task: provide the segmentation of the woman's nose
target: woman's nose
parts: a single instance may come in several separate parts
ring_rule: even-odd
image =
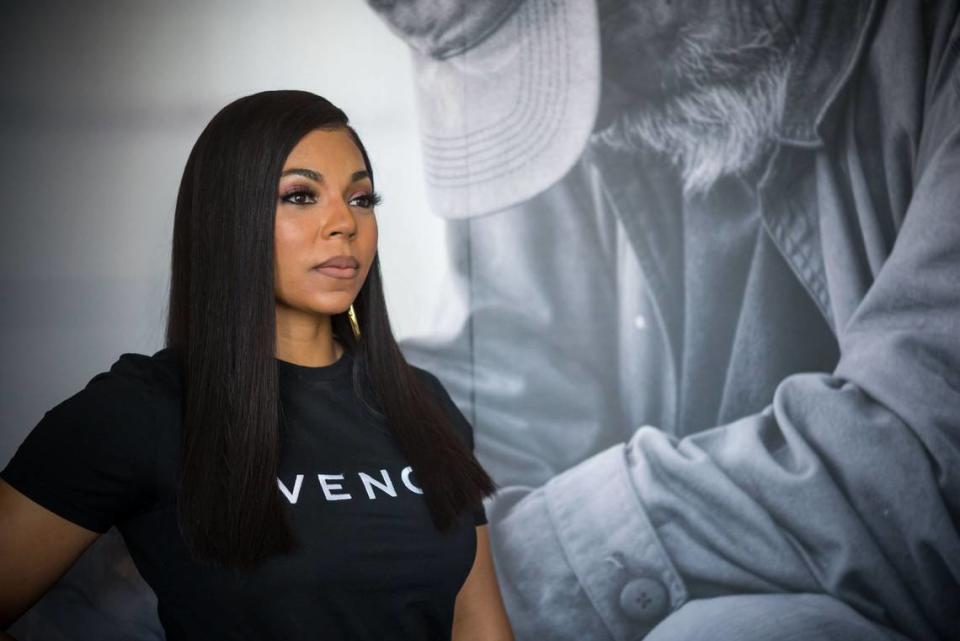
[[[352,211],[347,203],[337,199],[331,204],[326,213],[326,217],[323,223],[322,232],[323,238],[328,238],[338,236],[345,236],[351,239],[356,233],[356,221]]]

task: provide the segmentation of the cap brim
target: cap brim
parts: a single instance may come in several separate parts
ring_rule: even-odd
[[[438,60],[414,51],[422,147],[429,199],[435,213],[445,218],[464,218],[497,211],[519,203],[542,192],[568,172],[582,152],[592,130],[599,100],[599,34],[594,0],[525,0],[496,31],[476,46],[454,57]]]

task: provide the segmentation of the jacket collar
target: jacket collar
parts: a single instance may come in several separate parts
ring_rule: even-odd
[[[823,122],[827,113],[848,81],[863,51],[877,11],[878,0],[844,0],[836,2],[828,0],[804,3],[794,29],[797,37],[795,57],[788,82],[785,111],[777,136],[779,142],[804,147],[818,147],[823,144],[822,131]]]

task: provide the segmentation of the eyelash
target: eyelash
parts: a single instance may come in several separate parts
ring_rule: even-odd
[[[312,190],[300,188],[280,196],[282,201],[291,204],[301,206],[316,203],[316,193]],[[382,196],[377,192],[368,192],[370,193],[360,194],[350,200],[364,199],[368,204],[359,206],[365,209],[371,209],[382,203]],[[294,202],[293,199],[302,196],[309,198],[311,202]]]

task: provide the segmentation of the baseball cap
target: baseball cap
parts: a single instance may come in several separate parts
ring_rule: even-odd
[[[595,0],[369,0],[370,5],[385,17],[391,29],[411,46],[415,72],[420,132],[428,196],[435,213],[446,218],[466,218],[505,209],[538,194],[560,179],[579,158],[591,133],[599,100],[599,38]]]

